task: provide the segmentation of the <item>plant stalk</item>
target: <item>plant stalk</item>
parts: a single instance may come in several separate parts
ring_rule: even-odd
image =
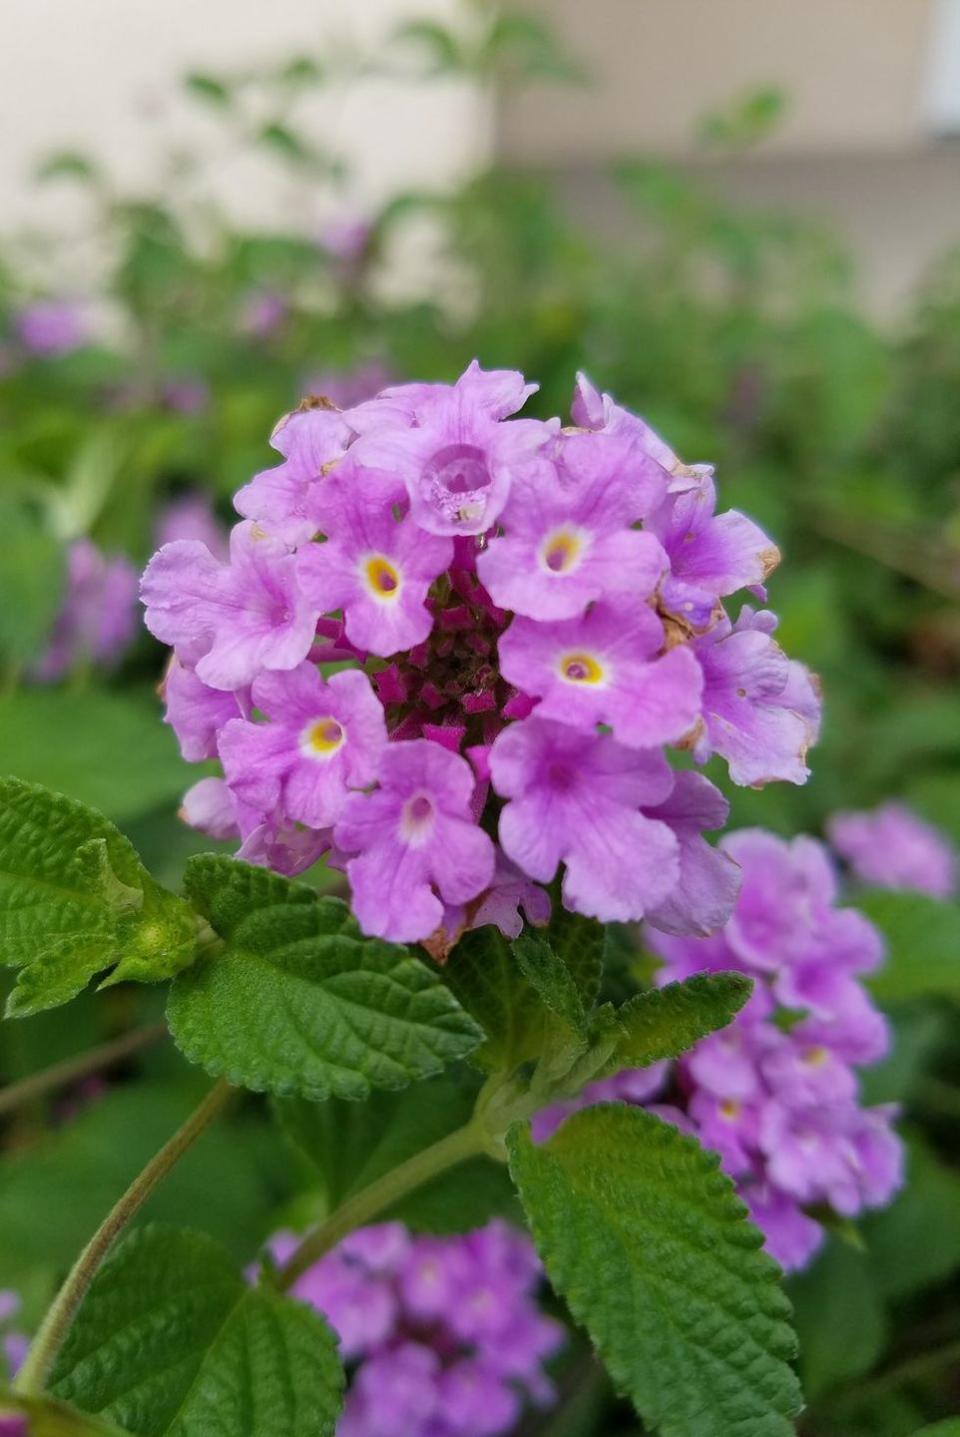
[[[351,1232],[364,1225],[412,1191],[448,1169],[469,1158],[488,1151],[484,1132],[479,1123],[473,1120],[405,1161],[347,1199],[326,1219],[306,1235],[276,1276],[281,1290],[288,1290],[300,1276]]]
[[[233,1091],[225,1081],[219,1081],[186,1121],[137,1176],[97,1230],[79,1256],[47,1313],[13,1385],[13,1391],[25,1396],[40,1396],[79,1307],[99,1267],[119,1235],[165,1176],[226,1105]]]
[[[128,1032],[83,1054],[70,1058],[0,1089],[0,1117],[60,1087],[82,1079],[115,1064],[160,1040],[168,1032],[165,1023],[159,1023]]]

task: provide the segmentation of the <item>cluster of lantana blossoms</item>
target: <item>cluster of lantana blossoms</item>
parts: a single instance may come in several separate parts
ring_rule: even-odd
[[[551,1401],[553,1390],[541,1364],[565,1342],[565,1328],[541,1312],[534,1300],[542,1269],[530,1240],[503,1222],[461,1236],[414,1236],[397,1221],[359,1229],[307,1271],[294,1286],[293,1294],[322,1312],[335,1330],[350,1374],[345,1410],[337,1427],[337,1437],[496,1437],[513,1429],[528,1399],[541,1406]],[[269,1244],[276,1260],[283,1261],[297,1244],[290,1234],[280,1234]]]
[[[185,819],[219,838],[240,839],[240,857],[293,874],[326,853],[347,871],[356,915],[364,931],[398,941],[430,940],[443,952],[467,926],[496,921],[509,934],[549,913],[546,885],[562,866],[565,906],[603,921],[647,919],[671,932],[710,932],[726,919],[736,894],[737,867],[701,835],[724,824],[728,805],[704,776],[670,769],[663,745],[684,745],[699,763],[719,752],[737,784],[805,780],[804,752],[817,733],[820,703],[810,674],[777,647],[773,614],[744,605],[733,620],[722,602],[746,586],[757,597],[778,552],[758,526],[734,510],[716,514],[712,470],[683,465],[648,426],[579,379],[573,402],[574,425],[512,417],[535,388],[514,371],[482,371],[474,361],[456,383],[399,385],[345,411],[314,398],[280,422],[271,440],[284,459],[238,491],[228,563],[220,563],[200,541],[169,543],[152,558],[141,583],[147,626],[176,652],[165,682],[166,714],[189,761],[220,758],[224,778],[205,778],[185,796]]]
[[[835,814],[828,825],[828,836],[833,847],[848,865],[852,875],[862,883],[878,887],[918,891],[943,900],[956,897],[958,881],[957,852],[947,836],[902,803],[891,801],[869,811],[846,811]]]
[[[867,1108],[858,1103],[857,1067],[878,1062],[889,1049],[888,1028],[860,980],[883,961],[883,941],[877,929],[856,909],[837,907],[838,879],[825,847],[806,836],[788,842],[758,829],[726,835],[720,847],[740,865],[743,886],[727,926],[709,938],[682,937],[648,929],[647,941],[662,962],[655,981],[661,985],[703,972],[742,971],[755,981],[750,999],[728,1028],[705,1038],[675,1063],[628,1071],[587,1087],[575,1103],[550,1107],[537,1117],[534,1135],[544,1138],[570,1109],[610,1098],[641,1103],[717,1152],[766,1238],[768,1250],[787,1270],[805,1266],[824,1240],[824,1228],[810,1213],[825,1208],[848,1218],[888,1202],[903,1180],[902,1146],[892,1127],[895,1111],[889,1104]]]

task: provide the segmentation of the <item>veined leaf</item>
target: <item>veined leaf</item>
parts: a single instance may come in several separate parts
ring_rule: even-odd
[[[4,1419],[15,1416],[28,1418],[28,1424],[23,1433],[23,1437],[133,1437],[130,1433],[119,1428],[114,1424],[75,1410],[60,1402],[47,1398],[30,1398],[0,1390],[0,1432],[5,1432]]]
[[[528,931],[515,940],[512,946],[512,952],[523,975],[551,1014],[576,1033],[585,1030],[587,1015],[583,997],[568,967],[541,933]]]
[[[103,816],[79,803],[16,779],[1,779],[0,784],[0,958],[20,971],[7,1007],[10,1015],[30,1014],[71,1000],[97,972],[114,967],[114,979],[159,980],[170,976],[194,959],[196,925],[187,903],[155,885],[127,840]]]
[[[345,905],[336,899],[305,901],[296,885],[292,901],[256,908],[255,880],[246,876],[252,886],[244,898],[232,887],[218,915],[227,947],[202,959],[173,984],[168,1009],[171,1032],[184,1054],[209,1072],[251,1089],[320,1100],[333,1096],[352,1100],[365,1099],[373,1088],[402,1088],[415,1079],[438,1073],[446,1063],[466,1055],[480,1042],[480,1031],[437,976],[403,947],[363,937]],[[207,900],[208,912],[217,913],[218,901],[211,887]]]
[[[510,1070],[527,1059],[538,1056],[542,1038],[544,1010],[539,997],[526,980],[507,942],[495,927],[489,925],[467,933],[454,948],[444,969],[444,977],[459,1001],[478,1023],[486,1036],[486,1041],[474,1052],[472,1060],[487,1071]]]
[[[719,1158],[641,1108],[609,1103],[574,1113],[548,1142],[537,1147],[519,1125],[508,1134],[509,1163],[549,1277],[592,1338],[616,1385],[631,1397],[644,1421],[666,1437],[787,1437],[801,1398],[790,1364],[796,1345],[788,1323],[789,1305],[778,1284],[776,1265],[760,1251],[762,1237],[749,1223],[731,1181],[718,1170]]]
[[[616,1016],[624,1032],[603,1071],[609,1073],[630,1067],[642,1067],[661,1060],[676,1057],[709,1033],[726,1026],[749,998],[752,987],[751,979],[742,974],[731,972],[699,975],[636,995],[619,1008]]]
[[[206,1235],[185,1230],[148,1227],[129,1236],[104,1263],[88,1291],[56,1365],[51,1384],[52,1395],[124,1426],[137,1437],[278,1437],[332,1437],[341,1402],[343,1375],[332,1331],[317,1313],[270,1290],[249,1287],[227,1253]]]

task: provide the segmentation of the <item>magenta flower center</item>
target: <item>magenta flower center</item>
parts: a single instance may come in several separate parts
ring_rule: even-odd
[[[403,807],[401,819],[401,834],[406,841],[415,844],[423,843],[429,836],[435,823],[435,810],[433,802],[428,795],[421,793],[409,799]]]

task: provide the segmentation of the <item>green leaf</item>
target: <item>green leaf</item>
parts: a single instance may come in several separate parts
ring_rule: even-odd
[[[558,908],[545,932],[550,944],[567,968],[581,996],[584,1009],[589,1012],[598,998],[604,970],[605,928],[598,921]]]
[[[73,179],[83,182],[93,181],[98,175],[98,167],[90,157],[78,151],[65,150],[53,153],[44,159],[37,167],[35,177],[40,183],[60,179]]]
[[[184,77],[183,82],[184,89],[193,97],[223,108],[229,106],[232,100],[231,88],[217,77],[205,72],[191,72]]]
[[[60,605],[64,578],[64,558],[61,546],[22,505],[3,499],[0,503],[0,531],[3,535],[3,561],[0,565],[0,657],[16,666],[35,659],[43,652]]]
[[[670,1437],[787,1437],[800,1404],[799,1388],[789,1364],[796,1347],[775,1264],[760,1251],[762,1238],[749,1223],[731,1181],[719,1171],[719,1158],[644,1110],[610,1103],[572,1114],[549,1141],[537,1147],[519,1125],[508,1134],[509,1163],[551,1282],[589,1332],[616,1385],[631,1397],[644,1421]]]
[[[873,890],[857,896],[857,906],[884,934],[888,949],[886,963],[868,979],[872,992],[883,1003],[922,996],[960,993],[960,905],[937,900],[925,894],[890,890]]]
[[[194,917],[187,903],[155,885],[127,840],[99,813],[69,799],[13,778],[0,780],[0,954],[7,965],[21,969],[7,1011],[18,1017],[67,1002],[83,989],[95,973],[114,967],[113,981],[124,979],[150,981],[168,978],[193,960],[196,945]]]
[[[886,1299],[898,1300],[945,1280],[960,1268],[960,1224],[956,1218],[960,1208],[960,1175],[939,1161],[935,1155],[913,1138],[909,1144],[906,1183],[892,1203],[882,1211],[864,1216],[861,1224],[870,1258],[872,1275]]]
[[[580,1033],[585,1029],[587,1016],[582,996],[569,969],[542,934],[528,931],[512,943],[512,952],[522,973],[547,1009],[564,1024],[576,1033]]]
[[[250,1288],[226,1252],[203,1233],[152,1227],[135,1232],[118,1247],[97,1273],[62,1350],[50,1382],[53,1395],[122,1424],[139,1437],[321,1437],[332,1437],[342,1398],[343,1374],[332,1332],[317,1312],[264,1288]]]
[[[952,1417],[922,1428],[913,1433],[913,1437],[960,1437],[960,1417]]]
[[[544,1011],[541,1001],[524,977],[508,943],[494,926],[489,925],[467,933],[454,948],[444,969],[444,977],[458,1000],[479,1024],[487,1038],[473,1055],[473,1060],[486,1071],[511,1070],[523,1061],[538,1056],[542,1040]]]
[[[873,1277],[872,1256],[858,1251],[834,1237],[809,1269],[791,1280],[789,1288],[800,1345],[802,1386],[808,1399],[813,1400],[835,1385],[870,1372],[882,1353],[888,1336],[884,1307]]]
[[[317,892],[305,884],[295,882],[263,868],[250,865],[225,855],[204,853],[189,858],[184,873],[184,891],[196,910],[207,919],[217,934],[226,939],[231,938],[241,921],[259,910],[276,906],[317,902]]]
[[[116,1086],[67,1123],[0,1158],[0,1289],[44,1285],[37,1304],[53,1296],[53,1290],[100,1221],[130,1182],[195,1107],[206,1081],[182,1069],[179,1081],[147,1080]],[[200,1212],[206,1229],[229,1246],[239,1260],[248,1260],[264,1233],[265,1216],[287,1193],[290,1154],[274,1128],[261,1121],[257,1113],[239,1112],[217,1124],[178,1164],[175,1181],[161,1184],[144,1210],[149,1219],[180,1225],[191,1223]]]
[[[149,812],[162,804],[175,804],[191,781],[190,770],[180,758],[171,731],[161,723],[155,697],[90,689],[79,693],[60,689],[22,690],[0,699],[0,752],[3,770],[29,782],[39,783],[91,805],[118,822]]]
[[[657,1061],[676,1057],[709,1033],[725,1027],[748,1000],[752,989],[751,980],[740,973],[725,972],[699,975],[636,995],[617,1010],[617,1018],[624,1032],[603,1071],[614,1072],[626,1067],[643,1067]]]
[[[468,1054],[480,1040],[480,1031],[435,974],[402,947],[363,937],[343,902],[329,898],[307,902],[295,891],[294,901],[253,908],[241,916],[234,887],[224,900],[226,949],[201,958],[192,971],[181,974],[172,988],[167,1014],[174,1038],[185,1055],[211,1073],[251,1089],[284,1095],[299,1094],[317,1101],[333,1096],[353,1100],[366,1098],[373,1087],[395,1089],[440,1071],[446,1063]]]
[[[361,1104],[333,1100],[320,1104],[298,1099],[277,1100],[276,1106],[283,1130],[317,1169],[322,1182],[326,1208],[330,1210],[410,1157],[464,1125],[471,1117],[480,1080],[471,1070],[455,1068],[401,1093],[377,1091]],[[478,1156],[427,1183],[390,1210],[387,1217],[404,1221],[414,1229],[433,1232],[463,1232],[483,1225],[496,1215],[516,1215],[516,1198],[503,1164]]]
[[[30,1421],[24,1437],[131,1437],[130,1433],[122,1430],[112,1423],[76,1411],[62,1403],[46,1398],[30,1398],[0,1390],[0,1421],[10,1415],[26,1416]]]

